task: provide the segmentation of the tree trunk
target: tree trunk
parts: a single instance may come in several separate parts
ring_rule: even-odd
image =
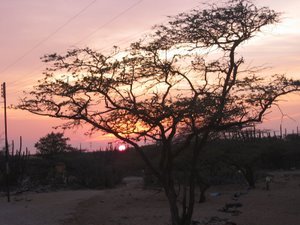
[[[200,194],[199,201],[197,202],[202,203],[206,201],[206,198],[205,194],[206,190],[211,186],[199,175],[198,171],[196,171],[197,182],[199,187]]]
[[[206,184],[202,184],[204,185],[199,187],[200,191],[199,203],[204,203],[206,200],[206,196],[205,195],[206,191],[210,186]]]
[[[188,206],[187,210],[186,215],[183,216],[182,221],[182,225],[190,225],[191,223],[192,218],[194,209],[195,199],[195,193],[196,177],[196,173],[195,166],[193,166],[191,170],[190,176],[189,179],[189,193]]]
[[[164,185],[164,189],[168,200],[170,212],[171,214],[171,224],[174,225],[182,225],[180,224],[180,220],[179,211],[177,205],[177,196],[175,192],[174,187],[170,187],[169,185]]]
[[[255,178],[253,170],[250,166],[246,166],[245,171],[246,169],[245,173],[246,175],[245,174],[249,187],[250,188],[255,188]]]
[[[185,187],[183,192],[186,192],[179,195],[177,195],[172,181],[171,182],[169,181],[165,186],[164,184],[164,189],[168,200],[171,216],[171,224],[174,225],[190,225],[193,212],[194,202],[194,188],[189,186],[190,187]],[[179,210],[179,199],[177,198],[182,197],[183,202],[182,200],[180,207],[181,207]],[[186,205],[186,200],[188,201]]]
[[[178,198],[175,192],[172,187],[168,187],[166,191],[166,187],[165,190],[168,200],[171,216],[171,224],[174,225],[189,225],[191,224],[194,206],[195,193],[193,192],[195,191],[193,187],[188,188],[187,193],[188,191],[188,204],[186,208],[182,204],[181,215],[177,203],[178,205],[177,200]]]

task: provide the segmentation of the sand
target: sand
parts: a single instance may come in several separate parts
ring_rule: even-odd
[[[57,225],[61,224],[61,220],[71,215],[74,211],[79,203],[94,196],[98,195],[99,191],[83,190],[85,191],[62,191],[46,193],[24,193],[20,195],[12,195],[10,204],[7,202],[7,198],[2,196],[0,199],[0,225]]]
[[[6,203],[5,198],[1,197],[0,202],[0,224],[3,225],[151,225],[158,224],[165,225],[170,224],[168,204],[161,190],[147,190],[143,189],[141,179],[137,178],[126,178],[125,184],[115,189],[98,191],[63,191],[48,193],[29,193],[16,196],[11,203]],[[246,190],[245,186],[237,185],[230,185],[218,186],[211,188],[207,191],[207,202],[195,205],[194,221],[202,222],[201,224],[213,217],[234,222],[239,225],[296,225],[300,224],[300,171],[293,172],[279,172],[273,173],[274,177],[269,191],[265,190],[265,185],[262,181],[257,184],[257,188],[253,190]],[[226,203],[240,203],[242,207],[236,208],[239,212],[232,213],[219,211],[224,207]],[[239,194],[238,198],[233,198],[234,194]],[[223,224],[221,222],[212,224]]]

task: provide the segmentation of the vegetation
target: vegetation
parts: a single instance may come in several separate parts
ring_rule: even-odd
[[[118,152],[104,152],[86,153],[77,151],[77,152],[58,153],[50,158],[39,155],[28,155],[21,161],[18,155],[10,156],[10,164],[11,172],[9,178],[9,183],[12,189],[18,192],[28,191],[30,190],[34,191],[49,190],[61,188],[69,188],[71,189],[86,188],[100,189],[105,188],[112,188],[121,183],[122,177],[122,168],[115,165],[115,159]],[[1,165],[0,170],[0,190],[5,190],[4,163],[4,155],[0,155],[0,161]],[[24,169],[20,172],[19,168],[25,165]]]
[[[123,177],[128,176],[144,176],[146,188],[151,188],[154,184],[156,188],[161,186],[149,171],[133,149],[130,149],[124,152],[113,151],[85,152],[75,151],[55,154],[51,158],[40,155],[30,155],[26,152],[17,151],[10,155],[10,184],[17,190],[23,191],[30,190],[41,189],[45,186],[49,188],[110,188],[114,187],[120,183]],[[288,136],[284,139],[276,138],[256,138],[243,140],[237,139],[217,139],[207,144],[197,163],[197,185],[199,190],[196,199],[202,199],[201,202],[205,200],[205,192],[209,186],[223,184],[236,183],[251,186],[244,174],[238,172],[247,165],[250,168],[254,178],[253,182],[255,187],[256,180],[261,178],[270,170],[277,170],[281,169],[288,170],[296,168],[300,168],[300,153],[298,149],[300,142],[299,136],[293,135],[293,139]],[[189,155],[192,151],[191,147],[182,155],[177,159],[174,165],[174,173],[176,189],[178,194],[182,191],[184,183],[183,175],[189,168]],[[159,162],[159,152],[156,145],[149,145],[142,148],[146,155],[158,164]],[[4,175],[4,154],[0,154],[0,189],[4,189],[5,184]],[[199,191],[204,195],[200,196]],[[64,169],[59,170],[59,166]]]
[[[73,150],[75,150],[66,142],[70,139],[69,138],[65,138],[63,133],[56,133],[52,132],[43,137],[42,136],[36,144],[35,142],[35,148],[37,149],[37,153],[43,155],[48,155],[48,156]]]
[[[222,5],[211,5],[203,10],[196,9],[171,18],[167,24],[154,27],[154,33],[144,41],[133,43],[127,52],[114,55],[105,55],[89,49],[76,49],[68,51],[65,55],[52,54],[44,56],[43,61],[50,64],[46,72],[46,76],[20,103],[19,108],[39,115],[55,117],[67,120],[62,128],[72,128],[85,124],[90,126],[90,131],[108,133],[131,145],[141,157],[163,188],[169,203],[172,221],[172,225],[190,225],[195,201],[195,190],[198,178],[198,161],[207,144],[222,132],[231,129],[240,129],[261,122],[268,109],[280,96],[299,90],[299,82],[288,79],[283,75],[274,75],[269,77],[264,74],[258,74],[258,70],[244,65],[245,60],[238,53],[238,47],[259,33],[264,26],[279,22],[279,14],[266,7],[259,8],[247,0],[232,0]],[[175,166],[179,157],[186,157],[184,168],[183,192],[177,195]],[[159,158],[153,161],[142,149],[141,140],[151,143],[155,142],[158,146]]]
[[[17,186],[21,185],[21,184],[24,179],[26,175],[26,170],[28,165],[27,165],[29,157],[29,152],[27,148],[24,152],[22,149],[22,137],[20,137],[20,144],[19,149],[15,149],[14,141],[12,141],[12,143],[10,147],[11,151],[10,152],[10,157],[8,158],[9,164],[9,171],[10,173],[8,177],[7,177],[6,162],[7,162],[6,151],[5,146],[0,153],[0,182],[1,186],[0,190],[5,187],[4,186],[4,181],[8,178],[8,183],[11,185]]]

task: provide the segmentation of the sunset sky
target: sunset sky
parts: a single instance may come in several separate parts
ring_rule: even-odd
[[[8,104],[16,104],[24,90],[29,90],[39,79],[43,78],[42,71],[46,68],[40,61],[40,57],[48,53],[63,53],[69,49],[76,47],[90,47],[104,52],[110,51],[112,46],[126,47],[132,42],[137,40],[149,31],[153,25],[166,21],[168,15],[175,15],[181,12],[187,11],[201,5],[204,1],[192,0],[57,0],[1,0],[0,7],[0,26],[1,30],[0,41],[0,82],[7,82],[7,96]],[[285,73],[295,78],[300,78],[300,0],[260,0],[255,2],[259,6],[268,6],[272,9],[283,13],[281,23],[271,27],[244,45],[239,50],[243,55],[247,63],[251,65],[262,65],[270,68],[267,73]],[[23,135],[24,145],[32,149],[33,144],[41,137],[52,131],[52,126],[60,124],[60,121],[32,115],[27,112],[8,110],[9,124],[9,140],[14,139],[18,146],[18,137]],[[277,108],[273,108],[265,123],[260,127],[278,130],[281,120],[284,128],[287,128],[290,132],[300,124],[300,95],[289,95],[282,101],[281,106],[284,115],[283,120],[280,112]],[[106,145],[108,141],[105,137],[98,135],[91,137],[84,136],[82,131],[67,131],[66,136],[70,137],[74,146],[79,148],[80,142],[83,148],[95,150],[101,145]],[[0,146],[4,145],[3,109],[0,113]]]

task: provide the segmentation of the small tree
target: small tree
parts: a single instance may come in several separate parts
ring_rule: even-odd
[[[66,152],[71,150],[73,148],[66,142],[70,139],[65,137],[64,138],[64,134],[59,132],[57,133],[51,132],[45,136],[39,139],[39,140],[35,145],[38,154],[45,155],[54,155],[60,153]]]
[[[282,75],[275,75],[271,77],[257,75],[256,70],[243,67],[244,59],[236,54],[240,45],[253,37],[263,26],[278,22],[279,14],[267,8],[258,8],[248,1],[242,0],[231,0],[224,6],[213,5],[204,10],[194,10],[188,13],[184,13],[172,18],[168,24],[155,28],[155,33],[149,41],[134,43],[125,56],[105,55],[89,49],[74,49],[64,55],[52,54],[44,56],[43,60],[52,65],[46,72],[46,77],[21,101],[19,108],[40,115],[53,117],[69,120],[62,127],[71,128],[85,124],[91,125],[91,132],[101,132],[108,133],[133,146],[163,186],[170,208],[172,225],[189,225],[193,215],[198,158],[207,141],[220,132],[235,128],[240,128],[261,122],[266,112],[279,97],[288,93],[299,90],[298,82],[288,79]],[[193,142],[193,147],[186,173],[184,192],[179,196],[175,190],[174,160],[186,150]],[[158,143],[160,156],[159,163],[153,162],[141,149],[141,140]],[[58,76],[56,72],[63,73],[63,76]]]

